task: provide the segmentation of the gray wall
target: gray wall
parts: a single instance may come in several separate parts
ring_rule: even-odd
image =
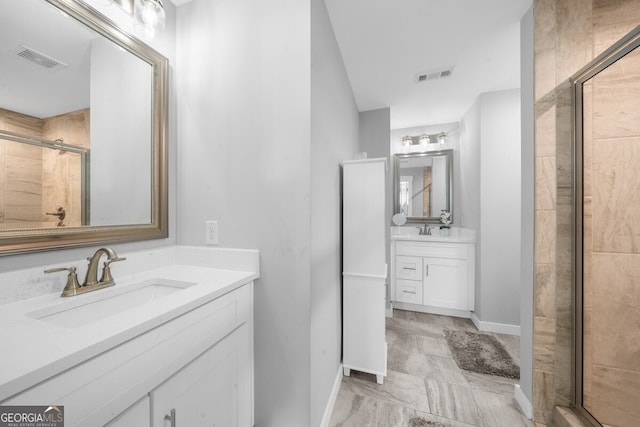
[[[340,200],[339,163],[357,152],[358,118],[351,92],[322,1],[269,0],[195,0],[178,8],[179,138],[181,142],[179,161],[179,243],[204,244],[204,222],[208,219],[219,219],[221,246],[260,249],[262,274],[255,287],[255,396],[256,426],[310,426],[319,423],[340,363]]]
[[[359,152],[366,152],[368,158],[387,158],[387,164],[386,195],[387,193],[385,221],[388,226],[385,232],[385,249],[386,261],[389,273],[390,269],[390,230],[393,200],[393,195],[392,191],[393,179],[392,168],[390,162],[390,151],[389,147],[390,135],[390,108],[383,108],[381,109],[365,111],[359,113]],[[387,277],[387,308],[391,308],[390,299],[390,294],[389,277]]]
[[[520,235],[521,231],[520,178],[521,161],[520,150],[520,98],[519,89],[481,94],[461,121],[461,148],[462,192],[465,210],[465,226],[477,230],[475,314],[480,321],[510,325],[520,325]]]
[[[521,214],[520,195],[521,169],[520,93],[519,89],[505,91],[493,92],[480,95],[481,123],[481,225],[482,245],[480,249],[482,253],[480,299],[476,309],[476,314],[481,321],[513,325],[520,325],[520,252]]]
[[[521,174],[522,178],[521,191],[522,232],[521,237],[521,277],[520,281],[521,293],[520,316],[521,320],[520,351],[520,387],[531,403],[533,399],[532,381],[533,369],[533,294],[534,270],[533,266],[534,252],[534,190],[535,186],[534,169],[534,42],[534,21],[533,7],[526,12],[521,21],[521,111],[522,119]]]
[[[340,163],[344,160],[353,159],[358,149],[358,125],[359,117],[348,78],[323,0],[312,0],[311,29],[311,251],[311,426],[316,426],[320,423],[336,378],[341,362],[342,337],[341,308],[342,249],[341,244],[341,196]]]

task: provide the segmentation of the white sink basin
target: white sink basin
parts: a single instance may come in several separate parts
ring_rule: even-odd
[[[118,314],[123,311],[160,299],[194,285],[194,283],[162,279],[153,279],[120,288],[116,286],[111,288],[99,290],[79,296],[69,297],[68,301],[61,304],[31,312],[27,316],[36,319],[69,328],[85,326],[90,323]]]

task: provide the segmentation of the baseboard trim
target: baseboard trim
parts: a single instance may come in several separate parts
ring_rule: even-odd
[[[514,397],[519,406],[523,413],[528,419],[532,419],[533,415],[533,411],[532,404],[520,387],[520,384],[514,384]]]
[[[343,375],[343,365],[339,364],[338,370],[331,393],[320,424],[320,427],[328,427],[338,394]]]
[[[438,307],[420,305],[395,301],[393,303],[393,308],[397,308],[403,310],[413,311],[439,315],[443,315],[464,318],[470,318],[470,311],[462,310],[450,309]]]
[[[481,321],[476,315],[473,311],[470,316],[471,320],[479,331],[492,332],[520,336],[520,325],[514,325],[497,323]]]

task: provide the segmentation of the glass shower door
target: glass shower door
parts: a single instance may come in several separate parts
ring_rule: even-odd
[[[576,82],[576,113],[577,218],[577,268],[576,407],[596,425],[615,426],[640,426],[640,50],[640,36],[637,31],[604,54]]]

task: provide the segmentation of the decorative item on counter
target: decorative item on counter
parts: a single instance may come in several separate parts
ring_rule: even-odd
[[[448,236],[449,234],[450,224],[452,220],[451,217],[451,212],[450,212],[446,210],[441,210],[440,221],[440,222],[445,225],[440,226],[440,234],[443,236]]]
[[[405,215],[402,213],[398,213],[394,215],[393,214],[392,220],[395,225],[400,226],[404,225],[405,224],[407,220]]]

